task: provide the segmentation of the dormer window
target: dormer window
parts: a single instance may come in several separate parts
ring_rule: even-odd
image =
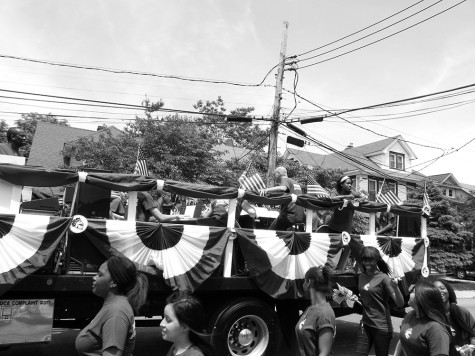
[[[405,170],[404,165],[405,160],[404,158],[404,154],[394,152],[390,152],[389,155],[389,164],[390,168],[400,170]]]

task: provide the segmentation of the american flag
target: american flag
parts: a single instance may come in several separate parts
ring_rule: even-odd
[[[246,171],[245,170],[239,178],[238,181],[243,189],[248,190],[252,190],[257,192],[261,189],[265,189],[265,185],[262,179],[257,171],[251,167]]]
[[[317,182],[311,175],[307,176],[307,194],[315,195],[316,197],[323,198],[329,198],[330,196],[326,190],[319,184]]]
[[[141,147],[139,144],[137,159],[134,171],[134,174],[138,174],[140,175],[147,176],[149,175],[146,161],[145,162],[145,157]]]
[[[422,211],[425,215],[430,216],[431,212],[430,202],[429,197],[426,191],[424,191],[423,198],[423,204]]]
[[[376,201],[380,203],[384,203],[394,205],[398,205],[402,204],[402,202],[399,198],[393,191],[389,190],[389,189],[388,185],[383,183],[383,187],[382,185],[380,192],[378,194]]]

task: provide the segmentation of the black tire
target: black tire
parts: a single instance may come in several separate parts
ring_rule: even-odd
[[[457,269],[456,271],[456,275],[458,279],[466,279],[467,275],[466,271],[463,269]]]
[[[215,349],[215,355],[248,356],[276,355],[280,331],[280,326],[278,320],[277,315],[269,305],[262,301],[255,299],[242,299],[233,301],[227,304],[215,313],[215,317],[211,319],[212,334],[211,341]]]

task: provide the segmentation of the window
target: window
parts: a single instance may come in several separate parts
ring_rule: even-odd
[[[449,197],[453,197],[453,190],[452,189],[448,189],[448,195]]]
[[[392,152],[390,152],[389,157],[389,162],[390,168],[400,170],[404,170],[404,154]]]
[[[383,193],[387,192],[389,190],[393,191],[397,196],[397,190],[397,183],[393,182],[384,181],[385,188],[381,191],[383,180],[372,179],[368,179],[368,191],[369,201],[376,201],[377,196],[380,191]]]
[[[368,195],[369,201],[376,201],[377,190],[376,187],[376,180],[369,179],[368,184]]]

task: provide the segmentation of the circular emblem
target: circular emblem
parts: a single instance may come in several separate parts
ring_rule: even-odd
[[[70,230],[74,233],[80,233],[86,230],[88,223],[87,219],[83,216],[81,215],[76,215],[72,217],[72,220],[70,226]]]
[[[351,239],[350,234],[348,232],[344,231],[343,233],[342,231],[342,240],[344,246],[348,245]]]
[[[429,276],[429,268],[427,266],[423,266],[425,267],[422,267],[421,272],[422,276],[426,278]]]

